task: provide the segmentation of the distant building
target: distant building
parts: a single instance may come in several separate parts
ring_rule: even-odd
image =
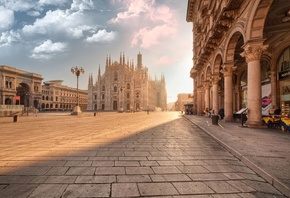
[[[175,103],[175,110],[178,111],[185,111],[184,105],[190,103],[194,102],[193,101],[192,94],[188,93],[180,93],[179,95],[178,93],[177,100]]]
[[[167,110],[167,96],[165,78],[162,74],[160,81],[155,78],[153,81],[149,76],[147,67],[143,66],[142,59],[140,52],[137,56],[137,64],[136,68],[132,59],[129,63],[129,60],[125,61],[125,55],[120,54],[120,62],[112,61],[110,56],[106,58],[106,65],[104,74],[102,75],[99,67],[97,79],[95,83],[93,83],[93,77],[89,76],[88,89],[88,105],[87,110],[103,110],[124,111],[153,110]]]
[[[63,80],[52,80],[50,81],[45,81],[42,86],[42,97],[40,101],[42,110],[50,111],[54,111],[58,110],[65,111],[69,110],[69,111],[73,110],[77,103],[77,89],[62,85]],[[82,110],[87,110],[88,92],[87,90],[80,90],[79,88],[78,92],[79,96],[79,105]]]
[[[42,88],[41,86],[43,78],[40,74],[32,73],[14,68],[6,65],[1,65],[0,68],[0,105],[15,105],[17,104],[24,105],[24,107],[32,107],[39,108],[39,101],[42,95]]]

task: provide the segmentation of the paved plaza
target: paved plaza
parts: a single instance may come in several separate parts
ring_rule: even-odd
[[[210,130],[217,132],[223,128],[216,126],[211,126],[206,118],[195,116],[183,116],[176,112],[152,112],[148,115],[142,111],[137,113],[100,113],[95,116],[91,113],[87,113],[80,117],[62,113],[41,113],[36,116],[19,117],[17,122],[13,123],[11,118],[0,118],[0,198],[77,197],[170,197],[179,198],[183,197],[206,198],[235,197],[240,198],[265,197],[274,198],[286,197],[280,188],[276,188],[260,173],[256,173],[253,167],[249,168],[250,163],[244,160],[235,151],[228,142],[222,144],[222,139],[209,133]],[[234,142],[238,145],[239,141]]]

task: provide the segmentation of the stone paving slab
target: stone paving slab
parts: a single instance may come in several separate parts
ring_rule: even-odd
[[[0,122],[0,134],[1,138],[0,151],[0,197],[19,197],[23,198],[40,197],[168,197],[192,197],[197,198],[212,197],[285,197],[282,193],[248,167],[238,158],[233,155],[208,134],[182,117],[176,112],[159,112],[147,114],[142,112],[133,114],[100,113],[95,117],[91,114],[86,114],[80,117],[48,114],[47,118],[44,114],[37,117],[20,118],[18,123]]]
[[[202,116],[190,115],[182,115],[187,119],[193,123],[219,142],[220,144],[241,161],[257,173],[263,178],[282,192],[286,196],[290,197],[290,133],[286,132],[282,132],[278,129],[264,128],[256,129],[258,128],[253,128],[241,127],[241,124],[236,122],[224,122],[223,120],[219,120],[219,125],[212,125],[210,119]],[[235,167],[236,171],[246,172],[250,170],[240,167]]]

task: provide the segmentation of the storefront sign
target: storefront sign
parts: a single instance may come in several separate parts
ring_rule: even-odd
[[[288,86],[282,86],[282,95],[286,95],[290,94],[290,85]]]
[[[290,75],[290,71],[288,70],[289,71],[285,71],[279,72],[279,80],[281,80],[289,77]]]

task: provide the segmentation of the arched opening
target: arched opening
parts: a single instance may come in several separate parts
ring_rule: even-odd
[[[31,96],[30,89],[29,85],[28,85],[24,83],[20,83],[16,89],[17,93],[15,94],[18,96],[20,96],[20,105],[24,105],[24,107],[29,107],[33,104],[30,104],[30,100]]]
[[[118,81],[118,73],[116,72],[114,72],[114,81]]]
[[[34,108],[39,108],[39,101],[38,100],[34,100],[33,104]]]
[[[118,110],[118,108],[117,101],[113,101],[113,110]]]
[[[138,103],[136,103],[136,111],[139,111],[140,109],[140,104]]]
[[[12,105],[12,101],[11,98],[6,98],[5,101],[5,105]]]
[[[278,90],[278,98],[280,98],[280,101],[277,101],[280,103],[281,113],[283,116],[287,116],[290,112],[290,66],[290,46],[287,48],[286,48],[280,56],[279,60],[278,61],[278,75],[279,73],[278,85],[279,89]]]

